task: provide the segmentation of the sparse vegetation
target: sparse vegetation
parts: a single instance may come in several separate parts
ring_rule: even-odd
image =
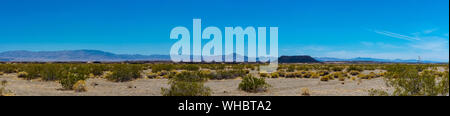
[[[301,95],[304,96],[310,96],[311,94],[310,95],[310,90],[307,88],[301,88]]]
[[[16,75],[20,78],[24,78],[28,77],[28,73],[26,72],[20,72]]]
[[[208,80],[210,75],[206,75],[200,72],[191,72],[185,71],[175,75],[175,77],[170,79],[169,84],[170,84],[170,88],[161,88],[162,92],[162,95],[167,96],[210,96],[211,94],[211,89],[207,87],[204,86],[204,82]]]
[[[74,85],[78,82],[82,80],[85,80],[87,76],[82,74],[74,73],[68,72],[70,73],[64,74],[64,76],[59,80],[61,81],[59,81],[62,86],[63,89],[66,90],[72,90],[74,89]]]
[[[330,75],[325,75],[327,76],[320,77],[320,81],[326,81],[330,80],[331,76],[330,78]]]
[[[107,76],[106,78],[111,81],[118,82],[125,82],[133,80],[141,77],[141,68],[139,65],[129,64],[117,64],[119,65],[114,65],[112,69],[112,74]]]
[[[11,91],[7,89],[6,88],[6,87],[8,83],[8,81],[4,80],[3,79],[0,83],[0,96],[14,96],[14,93]]]
[[[72,89],[76,92],[83,92],[87,91],[86,82],[84,80],[80,80],[74,84]]]
[[[269,87],[264,78],[294,78],[315,79],[319,81],[328,81],[336,79],[339,81],[354,80],[358,80],[358,86],[363,79],[385,78],[387,84],[395,89],[395,91],[386,92],[385,90],[373,90],[369,91],[370,95],[394,95],[398,96],[421,95],[448,95],[449,87],[448,80],[448,64],[280,64],[276,72],[267,73],[263,72],[259,72],[259,64],[181,64],[172,63],[134,64],[120,63],[102,64],[62,63],[14,63],[10,64],[0,64],[0,74],[2,78],[9,78],[13,75],[25,80],[42,81],[55,81],[61,83],[62,89],[69,90],[73,90],[77,92],[81,92],[86,91],[86,85],[84,81],[89,78],[103,78],[113,82],[123,82],[132,81],[141,77],[146,77],[149,79],[170,79],[170,88],[165,89],[164,95],[173,96],[206,96],[211,94],[211,90],[202,84],[207,80],[242,79],[243,83],[239,84],[239,89],[250,92],[257,92],[264,91]],[[187,77],[198,77],[203,80],[192,81]],[[258,76],[253,78],[252,74]],[[195,89],[193,90],[185,91],[187,89]],[[259,85],[264,85],[260,89]]]
[[[354,76],[361,74],[360,73],[360,72],[355,70],[351,70],[349,73]]]
[[[265,82],[265,78],[258,78],[251,75],[248,75],[244,77],[239,85],[238,89],[248,92],[263,92],[267,91],[267,90],[270,86],[269,84]]]
[[[428,96],[449,95],[448,87],[449,89],[448,82],[448,71],[447,75],[440,77],[435,75],[433,70],[423,70],[429,68],[424,68],[424,66],[420,66],[404,65],[396,64],[398,65],[389,66],[387,71],[385,80],[388,85],[394,88],[394,92],[387,95],[400,96]],[[387,92],[380,90],[373,90],[369,91],[370,95],[386,95]]]

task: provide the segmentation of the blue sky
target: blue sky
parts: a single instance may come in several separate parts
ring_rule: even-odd
[[[245,27],[250,26],[279,27],[279,55],[309,55],[319,57],[333,57],[342,58],[367,57],[393,59],[414,59],[420,56],[425,60],[449,61],[449,0],[443,0],[0,0],[0,52],[14,50],[49,51],[60,50],[93,49],[122,54],[168,54],[172,45],[176,40],[169,40],[170,30],[177,26],[192,27],[192,19],[197,18],[202,19],[202,27],[217,26],[224,31],[224,27],[237,26]]]

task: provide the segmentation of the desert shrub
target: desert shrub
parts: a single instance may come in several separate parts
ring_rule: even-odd
[[[261,72],[260,74],[259,72],[260,77],[266,77],[264,78],[269,77],[269,74],[265,72]]]
[[[169,71],[163,70],[162,71],[155,73],[159,76],[163,76],[168,75],[171,73]]]
[[[282,71],[278,71],[277,73],[278,73],[280,77],[286,77],[286,72]]]
[[[390,94],[385,91],[380,90],[376,89],[370,89],[369,91],[368,89],[369,96],[390,96],[388,95]]]
[[[72,89],[76,92],[83,92],[87,91],[87,89],[86,82],[84,80],[80,80],[78,81],[74,84]]]
[[[371,79],[379,77],[380,76],[376,76],[378,75],[373,72],[371,72],[367,75],[369,80],[370,79]]]
[[[14,96],[14,93],[11,91],[7,89],[6,88],[6,87],[8,83],[8,81],[4,80],[2,82],[1,80],[0,89],[0,96]]]
[[[156,65],[152,65],[151,68],[153,73],[156,73],[164,70],[166,71],[170,71],[175,69],[176,67],[172,64],[154,64]]]
[[[248,92],[263,92],[267,91],[267,90],[270,86],[269,84],[265,82],[265,78],[258,78],[251,75],[244,76],[238,88],[241,90]]]
[[[210,79],[220,80],[225,79],[233,79],[238,77],[242,77],[248,74],[249,73],[245,70],[219,70],[214,73],[211,73],[211,75],[212,75]]]
[[[103,75],[103,78],[110,78],[110,76],[114,73],[110,71],[106,71]]]
[[[302,78],[304,73],[306,72],[303,71],[298,71],[294,73],[295,77],[298,78]]]
[[[95,76],[99,76],[103,75],[103,74],[105,70],[106,72],[108,67],[106,65],[100,64],[92,64],[88,66],[89,68],[89,73],[91,73]]]
[[[361,79],[372,79],[377,77],[378,76],[374,73],[372,72],[366,75],[364,74],[359,74],[357,77]]]
[[[59,83],[60,83],[63,89],[68,90],[73,90],[74,86],[77,82],[81,80],[85,80],[87,77],[86,75],[74,73],[72,73],[70,72],[63,75],[65,76],[59,79]]]
[[[292,72],[288,72],[290,73],[286,73],[285,76],[287,78],[295,78],[296,77],[296,73]]]
[[[298,70],[303,70],[307,71],[312,70],[310,69],[312,68],[307,65],[300,65],[295,68]]]
[[[378,78],[379,77],[384,77],[385,76],[385,72],[381,72],[376,74]]]
[[[318,71],[318,72],[320,76],[325,76],[329,74],[329,72],[325,70],[322,70]]]
[[[334,78],[339,78],[344,77],[343,73],[341,72],[335,72],[331,74],[331,77]]]
[[[359,67],[361,66],[354,65],[352,65],[348,67],[347,70],[353,71],[352,70],[361,72],[362,70],[363,72],[363,68]]]
[[[275,72],[273,73],[271,73],[271,78],[279,78],[279,76],[280,78],[279,73]]]
[[[119,65],[115,65],[112,70],[112,74],[111,75],[106,77],[108,80],[116,82],[125,82],[133,80],[141,77],[141,67],[137,65],[129,64],[123,64]]]
[[[320,81],[327,81],[331,78],[330,75],[328,75],[320,77]]]
[[[15,73],[17,68],[17,66],[12,64],[0,64],[0,72],[7,73]]]
[[[359,74],[357,77],[361,79],[369,79],[369,76],[364,74]]]
[[[24,78],[28,77],[28,73],[26,72],[22,72],[24,71],[20,72],[16,75],[20,78]]]
[[[40,77],[40,71],[41,65],[39,64],[28,64],[24,65],[25,66],[20,69],[28,74],[24,75],[20,76],[20,77],[28,80],[35,79]]]
[[[304,96],[310,96],[310,90],[307,88],[301,88],[301,95]]]
[[[163,97],[164,96],[210,96],[211,94],[211,89],[207,87],[204,86],[204,82],[208,80],[208,76],[210,75],[206,75],[199,72],[193,72],[183,71],[182,73],[176,74],[174,78],[169,79],[170,88],[161,88]]]
[[[197,71],[201,68],[200,67],[194,64],[188,64],[184,65],[181,65],[179,69],[190,71]]]
[[[301,78],[311,78],[313,74],[313,73],[308,71],[309,72],[307,72],[301,76],[303,77]]]
[[[153,79],[158,77],[159,76],[155,73],[150,72],[146,74],[147,78]]]
[[[418,67],[411,65],[404,65],[398,64],[387,67],[387,72],[385,78],[387,85],[394,88],[394,92],[390,95],[397,96],[429,96],[448,95],[449,91],[448,90],[448,76],[443,78],[435,76],[431,71],[426,71],[419,73],[423,66]],[[370,93],[375,95],[377,93]]]
[[[320,78],[320,75],[314,72],[312,72],[311,78]]]
[[[352,81],[357,79],[355,78],[357,77],[351,77],[350,81],[351,79]]]
[[[6,86],[8,83],[8,81],[6,80],[2,80],[0,83],[1,86]]]
[[[245,67],[246,69],[255,70],[256,69],[254,65],[246,65]]]
[[[449,72],[447,71],[445,71],[439,84],[440,93],[443,94],[447,93],[448,95],[449,89]]]
[[[287,69],[287,72],[294,72],[296,68],[295,65],[289,65]]]
[[[349,75],[355,76],[360,74],[360,72],[355,70],[351,70],[349,73],[351,74]]]
[[[345,70],[344,69],[344,67],[338,66],[334,66],[329,69],[336,72],[338,72]]]
[[[40,72],[40,73],[42,80],[47,81],[53,81],[57,80],[61,77],[63,77],[63,74],[68,72],[66,68],[68,68],[61,65],[57,65],[45,64],[47,65],[43,66]]]
[[[345,81],[346,77],[342,76],[339,76],[338,79],[340,81]]]

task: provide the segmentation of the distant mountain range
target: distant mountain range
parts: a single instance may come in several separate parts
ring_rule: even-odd
[[[140,61],[144,60],[155,61],[161,61],[170,60],[170,57],[167,55],[133,55],[115,54],[107,52],[96,50],[68,50],[66,51],[42,51],[38,52],[24,51],[9,51],[0,53],[0,61],[56,61]]]
[[[394,60],[388,59],[384,59],[370,58],[356,57],[358,58],[344,59],[328,57],[313,57],[316,59],[322,62],[340,62],[338,61],[347,62],[383,62],[400,63],[415,63],[419,62],[424,63],[443,63],[445,62],[433,61],[419,61],[416,59],[402,60],[404,59],[392,59]]]
[[[136,54],[132,55],[124,54],[117,54],[96,50],[66,50],[64,51],[41,51],[37,52],[29,51],[9,51],[0,53],[0,61],[36,61],[40,62],[57,61],[62,61],[60,62],[69,61],[170,61],[170,55],[142,55]],[[351,61],[355,61],[362,62],[360,61],[381,62],[386,62],[409,63],[414,63],[418,60],[404,60],[398,59],[392,60],[386,59],[364,58],[359,57],[350,59],[343,59],[327,57],[321,57],[299,56],[282,56],[278,59],[280,63],[311,63],[324,62],[343,61],[347,62]],[[420,61],[426,63],[440,63],[442,62],[430,61]],[[235,59],[237,59],[238,54],[233,54]],[[244,56],[245,62],[249,57]],[[224,56],[212,56],[215,57],[220,57],[224,58]]]

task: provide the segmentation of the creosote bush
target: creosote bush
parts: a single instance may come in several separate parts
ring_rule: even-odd
[[[259,74],[260,76],[261,77],[265,77],[263,78],[269,77],[269,74],[265,72],[263,72]]]
[[[279,76],[280,78],[279,73],[275,72],[273,73],[271,73],[271,78],[279,78]]]
[[[220,80],[225,79],[234,79],[238,77],[242,77],[248,74],[249,73],[248,70],[242,70],[235,69],[231,70],[217,70],[216,72],[212,73],[211,72],[211,77],[210,79]]]
[[[320,78],[320,75],[314,72],[312,72],[311,78]]]
[[[310,95],[310,90],[307,88],[301,88],[301,95],[304,96],[310,96],[311,94]]]
[[[248,92],[263,92],[267,91],[270,86],[269,84],[265,82],[265,78],[258,78],[251,75],[244,76],[238,88],[241,90]]]
[[[74,84],[72,89],[76,92],[86,92],[87,90],[86,82],[84,80],[80,80]]]
[[[444,96],[449,94],[449,84],[448,86],[449,80],[448,73],[444,76],[441,77],[437,76],[433,73],[435,71],[425,70],[427,66],[415,65],[410,65],[399,64],[395,65],[387,66],[387,72],[384,78],[388,86],[393,87],[395,92],[388,94],[395,96],[437,96],[442,95]],[[369,91],[369,95],[373,95],[377,96],[386,95],[387,92],[383,92],[382,90],[373,90]]]
[[[74,73],[68,72],[70,73],[64,74],[64,78],[63,76],[59,81],[62,86],[63,89],[66,90],[73,90],[75,84],[81,80],[85,80],[87,77],[86,75]]]
[[[164,96],[210,96],[211,94],[211,90],[209,87],[205,87],[204,84],[210,77],[209,78],[210,75],[202,73],[197,71],[195,72],[188,71],[184,71],[182,72],[177,74],[172,78],[169,80],[170,88],[161,88],[163,97]]]
[[[158,76],[158,74],[151,72],[150,72],[146,74],[147,78],[152,79],[159,77]]]
[[[20,78],[24,78],[28,77],[28,73],[26,72],[20,72],[16,75]]]
[[[339,76],[338,79],[340,81],[345,81],[346,77],[342,76]]]
[[[355,76],[360,74],[360,72],[355,70],[352,70],[348,73],[351,73],[349,74]]]
[[[11,91],[7,89],[6,88],[6,87],[8,83],[8,81],[4,80],[3,79],[0,83],[0,96],[14,96],[14,93]]]
[[[141,77],[141,68],[139,65],[129,64],[119,64],[114,66],[111,72],[113,73],[105,78],[109,79],[108,80],[116,82],[125,82],[133,80]]]
[[[320,77],[320,81],[327,81],[331,79],[332,77],[329,75],[324,76]]]

